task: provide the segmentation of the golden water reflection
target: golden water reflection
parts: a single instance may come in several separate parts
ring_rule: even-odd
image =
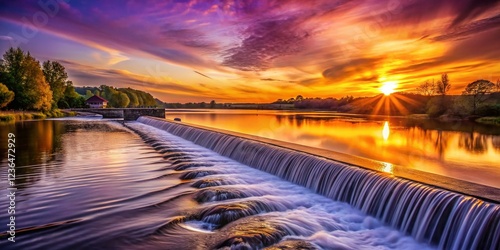
[[[387,141],[389,137],[390,132],[389,125],[388,121],[385,121],[382,131],[382,133],[383,139]]]
[[[320,148],[327,149],[377,160],[392,164],[386,166],[382,171],[391,173],[393,164],[500,188],[500,143],[500,128],[466,122],[444,123],[431,120],[409,120],[401,118],[371,117],[323,112],[290,112],[251,110],[211,110],[204,112],[183,112],[167,111],[167,119],[180,118],[185,122],[234,131]]]

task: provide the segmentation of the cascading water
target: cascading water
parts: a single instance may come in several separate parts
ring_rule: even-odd
[[[272,174],[291,182],[305,187],[332,200],[345,202],[405,233],[409,234],[419,241],[428,243],[443,249],[500,249],[500,205],[407,180],[388,176],[372,171],[284,148],[221,133],[146,117],[139,117],[139,122],[158,128],[212,150],[222,155],[244,164]],[[269,207],[261,196],[249,204],[230,206],[229,213],[237,219],[248,215],[250,211],[267,212],[288,210],[288,206],[282,204],[277,207]],[[221,189],[208,192],[212,198],[197,198],[203,200],[218,200],[217,196],[227,198],[244,196],[237,193],[230,193]],[[209,216],[221,214],[217,207],[202,211],[203,218],[191,217],[213,225],[214,219]],[[182,174],[186,178],[193,178],[218,174],[207,169]],[[196,182],[198,186],[216,186],[228,180],[211,179],[206,182]],[[277,231],[283,230],[297,235],[297,232],[289,228],[281,228]],[[215,228],[223,225],[219,224]]]
[[[128,243],[123,246],[129,249],[371,249],[375,248],[392,249],[431,249],[428,244],[417,243],[414,239],[384,225],[377,220],[343,202],[336,202],[272,175],[241,164],[159,129],[139,123],[127,123],[126,126],[133,130],[163,155],[169,164],[159,170],[168,173],[159,177],[169,179],[175,177],[182,179],[181,183],[168,189],[174,197],[156,204],[152,207],[141,209],[141,213],[169,213],[163,224],[153,227],[153,232],[139,238],[137,242]]]

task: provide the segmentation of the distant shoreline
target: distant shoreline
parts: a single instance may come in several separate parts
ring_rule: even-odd
[[[238,110],[245,111],[272,111],[287,112],[306,113],[310,112],[327,113],[349,116],[377,117],[381,118],[385,117],[394,118],[408,119],[413,120],[426,120],[428,119],[446,123],[450,122],[454,122],[467,121],[474,122],[479,124],[488,125],[500,126],[500,117],[481,117],[475,116],[459,117],[448,115],[443,115],[439,117],[433,118],[426,114],[391,115],[379,114],[370,114],[354,113],[334,111],[330,110],[312,109],[260,109],[238,108],[224,108],[220,109],[200,108],[181,108],[177,109],[173,108],[165,108],[165,112],[175,112],[198,113],[202,113],[214,111],[227,111],[229,110],[234,111]]]
[[[68,117],[75,116],[78,114],[75,112],[57,109],[55,110],[46,112],[28,111],[0,111],[0,122],[14,122],[19,121],[38,120],[42,120],[47,118],[51,118]]]

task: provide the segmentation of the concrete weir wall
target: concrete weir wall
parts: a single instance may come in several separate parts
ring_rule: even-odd
[[[375,171],[384,175],[410,180],[428,185],[445,189],[475,197],[496,203],[500,203],[500,189],[495,188],[479,184],[422,171],[401,166],[389,164],[369,159],[346,154],[318,148],[314,148],[302,145],[281,141],[230,131],[191,124],[183,122],[176,122],[171,120],[159,119],[152,117],[145,117],[137,120],[146,124],[151,124],[155,120],[160,121],[163,123],[172,124],[194,128],[200,130],[204,130],[244,139],[266,144],[272,146],[283,148],[323,158],[334,161]]]
[[[165,109],[161,108],[151,108],[147,109],[141,108],[126,108],[128,109],[123,109],[123,116],[124,120],[135,120],[141,116],[150,116],[160,118],[165,118]]]
[[[160,118],[165,118],[165,109],[161,108],[87,108],[83,109],[71,109],[71,111],[100,114],[105,118],[122,118],[128,121],[135,120],[141,116],[148,116]]]

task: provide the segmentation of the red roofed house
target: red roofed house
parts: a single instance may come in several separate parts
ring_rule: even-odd
[[[86,100],[86,104],[91,108],[106,108],[108,101],[98,96],[94,95]]]

